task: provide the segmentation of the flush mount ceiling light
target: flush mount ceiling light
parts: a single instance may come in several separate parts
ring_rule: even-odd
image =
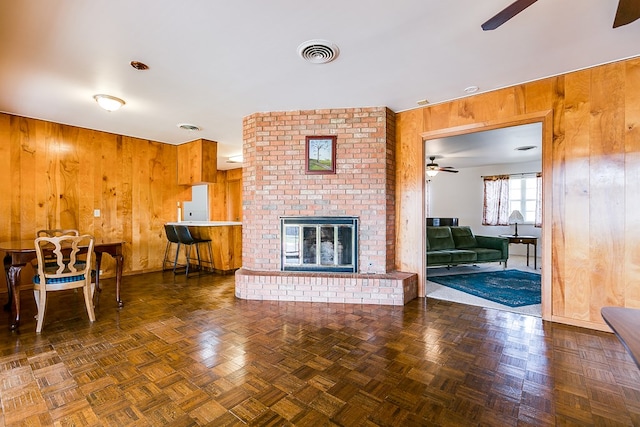
[[[479,89],[479,87],[477,86],[470,86],[464,89],[465,94],[466,93],[469,94],[477,92]]]
[[[421,99],[423,100],[419,100],[415,103],[417,103],[417,105],[422,106],[429,104],[429,101],[426,99]]]
[[[228,157],[227,163],[242,163],[243,161],[243,155],[235,155],[237,156],[232,156]]]
[[[315,39],[304,42],[298,46],[297,51],[299,56],[300,56],[307,61],[314,64],[322,64],[330,62],[337,58],[339,51],[338,47],[330,41],[318,39]]]
[[[202,129],[201,128],[195,125],[186,123],[181,123],[177,124],[178,129],[179,128],[188,131],[199,131]]]
[[[102,94],[98,94],[93,97],[96,101],[100,107],[108,111],[115,111],[125,105],[125,101],[119,98],[110,95]]]

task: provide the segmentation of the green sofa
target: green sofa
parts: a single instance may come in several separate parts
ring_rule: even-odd
[[[448,267],[463,264],[474,264],[492,262],[504,263],[504,269],[507,265],[508,255],[508,239],[503,237],[474,235],[469,226],[427,226],[427,267],[442,266]]]

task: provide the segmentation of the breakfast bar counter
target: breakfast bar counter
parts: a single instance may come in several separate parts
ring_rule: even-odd
[[[213,255],[212,265],[215,272],[223,274],[231,273],[238,269],[242,266],[242,223],[231,221],[183,221],[167,223],[173,225],[183,225],[188,226],[194,237],[206,238],[211,239]],[[201,256],[205,265],[209,265],[209,256],[208,251],[201,251]]]

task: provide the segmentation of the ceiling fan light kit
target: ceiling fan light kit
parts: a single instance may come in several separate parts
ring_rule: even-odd
[[[434,156],[429,156],[430,162],[426,165],[425,170],[426,174],[430,177],[434,177],[440,172],[445,172],[458,173],[458,170],[456,170],[452,167],[441,167],[436,163],[434,162],[436,157]]]

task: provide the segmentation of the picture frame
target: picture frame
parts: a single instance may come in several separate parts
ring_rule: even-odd
[[[336,174],[336,152],[337,136],[333,136],[306,136],[305,141],[305,166],[307,174]]]

